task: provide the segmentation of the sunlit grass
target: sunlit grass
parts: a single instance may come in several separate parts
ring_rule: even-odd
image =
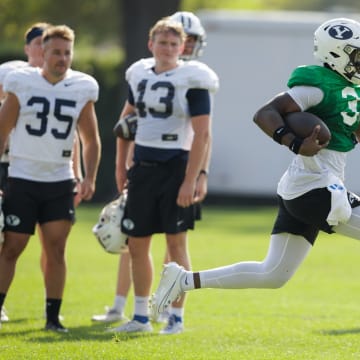
[[[71,330],[68,334],[55,334],[43,331],[44,293],[39,263],[39,240],[34,236],[18,263],[16,276],[6,300],[6,305],[11,321],[3,325],[0,331],[0,359],[213,359],[340,359],[360,359],[360,325],[359,317],[360,285],[358,280],[360,244],[356,241],[335,235],[321,235],[311,253],[297,273],[285,287],[277,290],[224,290],[204,289],[191,292],[188,296],[185,317],[185,333],[174,336],[161,336],[157,333],[162,326],[154,323],[155,333],[143,335],[114,335],[105,331],[106,327],[100,324],[93,324],[90,319],[93,314],[102,312],[104,305],[112,305],[114,295],[118,257],[104,252],[91,233],[91,228],[97,220],[100,207],[86,207],[82,205],[78,210],[78,220],[70,237],[67,251],[68,267],[67,284],[61,313],[65,316],[64,324]],[[196,231],[189,233],[189,241],[194,271],[219,266],[245,260],[261,260],[266,254],[269,236],[276,212],[275,208],[256,208],[252,209],[234,208],[228,209],[207,207],[204,211],[203,221],[198,223]],[[158,281],[165,246],[162,234],[154,237],[152,249],[156,271],[155,287]],[[133,307],[131,294],[126,309],[126,314],[131,317]]]

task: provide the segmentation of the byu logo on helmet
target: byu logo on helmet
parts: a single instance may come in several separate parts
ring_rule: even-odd
[[[353,36],[353,32],[352,31],[349,27],[342,25],[334,25],[336,26],[332,26],[329,30],[329,35],[334,38],[342,40],[346,40],[352,37]]]
[[[360,23],[354,20],[345,18],[335,18],[327,21],[318,27],[314,34],[314,52],[315,58],[328,66],[342,76],[348,81],[356,85],[360,85]]]

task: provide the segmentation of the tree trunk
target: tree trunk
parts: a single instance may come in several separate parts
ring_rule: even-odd
[[[163,17],[171,15],[179,9],[180,0],[122,0],[122,9],[120,8],[122,12],[121,16],[123,20],[122,23],[123,43],[126,56],[125,67],[129,65],[133,62],[143,57],[147,57],[151,55],[147,47],[148,35],[150,29],[155,23],[155,22]]]

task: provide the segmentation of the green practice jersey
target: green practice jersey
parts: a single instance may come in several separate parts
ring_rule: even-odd
[[[355,137],[353,133],[359,126],[360,99],[360,85],[353,84],[334,71],[324,67],[314,65],[310,66],[300,66],[294,70],[288,82],[288,86],[291,88],[295,86],[311,86],[319,88],[323,91],[324,96],[321,102],[315,106],[305,110],[316,115],[324,121],[330,130],[332,137],[327,147],[328,149],[343,152],[347,152],[354,148],[356,141]]]

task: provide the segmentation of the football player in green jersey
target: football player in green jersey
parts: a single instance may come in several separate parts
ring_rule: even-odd
[[[360,23],[349,19],[339,18],[327,21],[316,30],[314,36],[315,44],[314,55],[323,64],[319,66],[301,66],[294,70],[288,82],[289,90],[276,96],[257,111],[253,119],[262,131],[279,143],[290,148],[296,155],[281,179],[278,186],[279,211],[271,235],[268,253],[262,262],[242,262],[231,265],[199,272],[186,271],[176,263],[171,263],[165,266],[159,286],[152,299],[152,310],[153,316],[163,311],[184,292],[199,288],[217,288],[232,289],[255,288],[280,288],[292,277],[311,249],[320,230],[330,234],[337,233],[360,240],[360,201],[357,196],[347,191],[343,183],[346,154],[353,149],[360,134],[359,125],[360,99]],[[283,121],[283,116],[289,113],[303,111],[314,113],[324,121],[332,134],[330,142],[321,145],[317,139],[319,128],[315,126],[310,136],[304,139],[298,138]]]

